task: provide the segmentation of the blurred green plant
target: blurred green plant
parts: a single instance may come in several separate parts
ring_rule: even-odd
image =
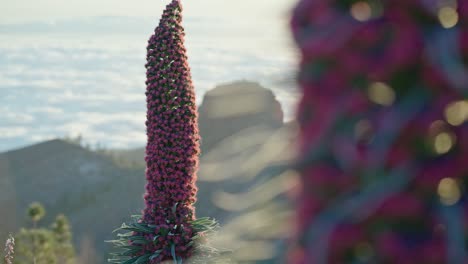
[[[15,264],[53,264],[57,263],[57,259],[54,252],[55,244],[54,238],[50,230],[44,229],[43,228],[39,229],[28,229],[22,228],[19,232],[15,237],[16,243],[16,247]]]
[[[39,202],[34,202],[28,207],[27,211],[27,215],[29,216],[33,223],[33,227],[36,228],[37,224],[45,215],[45,210],[42,204],[38,203]]]
[[[15,264],[53,264],[57,263],[64,264],[70,264],[75,262],[75,250],[71,241],[72,237],[71,227],[67,218],[63,215],[58,215],[49,229],[45,228],[38,228],[37,223],[45,216],[46,211],[42,204],[35,202],[28,207],[27,214],[33,223],[33,227],[29,229],[25,228],[21,228],[19,232],[15,235],[14,239],[16,243]]]
[[[51,229],[54,239],[56,243],[55,250],[55,254],[59,263],[69,264],[74,262],[75,252],[72,242],[72,234],[71,229],[68,218],[65,215],[61,214],[56,217],[54,224],[52,224]]]

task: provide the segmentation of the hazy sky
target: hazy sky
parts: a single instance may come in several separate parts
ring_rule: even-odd
[[[52,21],[58,19],[97,16],[159,16],[164,6],[170,1],[152,0],[42,0],[0,0],[0,23],[13,23],[40,20],[48,20]],[[182,0],[185,10],[186,17],[222,17],[232,19],[232,23],[243,23],[260,19],[278,18],[280,17],[287,18],[287,12],[295,1],[293,0],[238,0]]]

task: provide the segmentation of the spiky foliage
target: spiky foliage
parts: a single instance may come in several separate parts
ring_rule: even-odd
[[[468,261],[466,250],[467,233],[468,199],[465,191],[468,186],[468,73],[468,1],[389,1],[367,0],[301,0],[293,12],[292,29],[302,55],[299,79],[303,94],[298,111],[301,132],[300,145],[302,158],[297,165],[302,174],[302,186],[298,197],[296,242],[290,252],[289,263],[464,263]]]
[[[184,45],[184,30],[181,24],[182,20],[182,7],[180,1],[174,0],[166,8],[158,26],[149,40],[147,50],[147,92],[147,121],[146,174],[147,183],[144,197],[146,206],[141,217],[137,216],[134,222],[130,224],[124,224],[120,229],[130,231],[124,234],[119,234],[121,239],[112,242],[125,249],[109,261],[117,263],[160,263],[169,259],[178,264],[194,255],[196,241],[203,237],[203,233],[215,227],[216,223],[208,219],[195,219],[194,206],[197,189],[195,185],[199,150],[199,138],[197,122],[197,111],[195,101],[195,95]]]

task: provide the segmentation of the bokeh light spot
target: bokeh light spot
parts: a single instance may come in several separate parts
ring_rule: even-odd
[[[360,1],[355,3],[351,6],[351,8],[350,12],[352,17],[357,20],[363,22],[369,20],[372,16],[372,9],[368,2]]]
[[[441,203],[448,206],[452,205],[458,202],[461,197],[461,192],[459,187],[458,184],[455,179],[451,178],[443,178],[439,183],[437,190]]]
[[[458,13],[455,8],[454,8],[450,6],[445,6],[441,8],[440,8],[438,12],[438,17],[440,22],[443,27],[448,29],[453,27],[458,23],[459,17]]]
[[[389,106],[393,104],[395,100],[395,93],[393,89],[388,85],[384,83],[380,82],[375,82],[370,85],[368,91],[368,96],[371,101],[377,104],[383,105],[385,106]]]
[[[455,136],[450,134],[446,132],[444,132],[439,134],[435,137],[434,144],[434,148],[437,154],[444,154],[450,151],[451,148],[453,147],[455,139]]]
[[[456,101],[458,102],[453,102],[448,105],[445,110],[445,117],[448,123],[454,126],[458,126],[463,124],[464,122],[468,121],[468,101]]]

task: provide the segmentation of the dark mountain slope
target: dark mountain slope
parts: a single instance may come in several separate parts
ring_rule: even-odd
[[[25,148],[0,154],[0,214],[9,216],[1,218],[0,237],[4,238],[7,232],[14,232],[20,227],[29,226],[25,214],[26,207],[33,201],[40,201],[46,208],[47,214],[42,223],[49,224],[57,213],[64,213],[70,218],[77,243],[86,236],[93,240],[98,250],[102,252],[104,248],[103,239],[111,237],[110,232],[131,214],[138,213],[137,209],[142,207],[141,194],[144,188],[144,169],[126,169],[118,167],[112,160],[78,146],[59,140],[53,140]]]

